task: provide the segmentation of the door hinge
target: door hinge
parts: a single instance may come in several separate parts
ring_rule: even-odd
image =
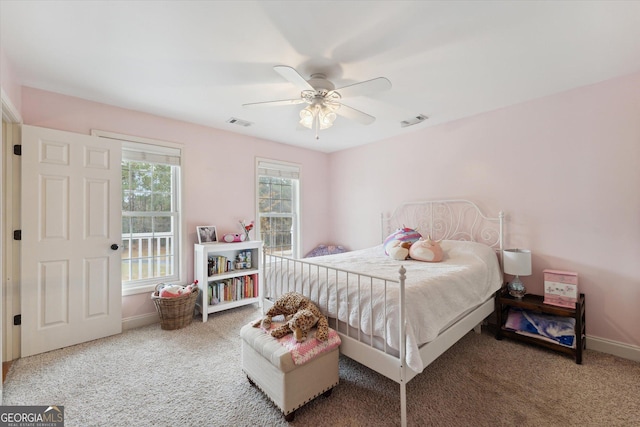
[[[17,144],[13,146],[13,150],[15,155],[21,156],[21,148],[22,146]]]
[[[21,240],[21,230],[14,230],[13,235],[13,239],[19,241]]]
[[[22,325],[21,324],[21,314],[19,314],[14,316],[13,324],[16,326]]]

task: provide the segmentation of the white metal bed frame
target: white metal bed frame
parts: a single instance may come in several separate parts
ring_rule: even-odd
[[[389,354],[385,337],[382,349],[374,346],[373,340],[357,332],[356,336],[351,335],[348,324],[345,331],[341,331],[339,321],[336,316],[334,329],[339,333],[342,341],[340,348],[341,353],[398,383],[400,387],[401,425],[407,426],[406,395],[406,383],[420,373],[407,366],[406,358],[405,283],[405,268],[400,266],[397,280],[372,276],[365,273],[348,271],[317,264],[311,259],[299,260],[268,254],[264,251],[263,293],[260,297],[265,311],[283,293],[294,291],[304,294],[316,302],[324,313],[329,313],[328,307],[322,307],[313,296],[305,294],[304,283],[290,283],[285,287],[281,284],[280,289],[270,288],[267,273],[269,269],[294,268],[302,275],[322,270],[325,277],[342,274],[347,276],[347,288],[352,280],[355,286],[368,283],[383,283],[386,294],[388,288],[399,289],[400,316],[399,329],[399,355]],[[430,235],[433,240],[464,240],[484,243],[496,250],[497,256],[501,257],[504,239],[503,232],[504,213],[500,212],[497,217],[486,217],[476,204],[470,201],[458,199],[410,202],[401,204],[389,217],[381,216],[382,239],[396,228],[406,226],[417,229],[423,236]],[[494,311],[494,297],[490,298],[444,330],[435,340],[421,346],[419,352],[425,368],[472,329],[478,332],[482,321]]]

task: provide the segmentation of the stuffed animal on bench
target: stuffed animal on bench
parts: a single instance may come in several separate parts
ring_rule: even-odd
[[[275,338],[280,338],[292,333],[293,333],[295,340],[299,343],[305,341],[308,333],[317,323],[319,319],[311,310],[303,309],[288,317],[286,323],[271,331],[271,335]]]
[[[305,340],[309,330],[317,326],[315,337],[321,341],[327,341],[329,331],[328,320],[311,300],[299,293],[291,292],[283,295],[276,300],[274,304],[267,312],[264,317],[253,323],[253,327],[261,327],[267,330],[271,327],[272,318],[279,315],[283,315],[288,322],[271,331],[271,335],[276,338],[281,338],[289,333],[293,333],[297,342],[301,342]]]

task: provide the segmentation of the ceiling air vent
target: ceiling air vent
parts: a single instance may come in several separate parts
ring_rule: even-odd
[[[231,118],[227,120],[227,123],[229,123],[237,125],[244,127],[248,127],[252,125],[253,123],[243,120],[231,117]]]
[[[420,114],[405,120],[401,121],[401,127],[406,127],[414,125],[422,122],[428,118],[427,116]]]

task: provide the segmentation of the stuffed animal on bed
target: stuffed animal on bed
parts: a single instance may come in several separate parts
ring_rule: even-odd
[[[443,258],[443,251],[438,241],[433,241],[429,234],[426,240],[421,238],[419,240],[412,244],[409,250],[409,256],[413,259],[428,262],[440,262]]]
[[[396,240],[391,242],[388,246],[387,250],[388,254],[392,259],[397,260],[404,260],[409,258],[410,247],[412,246],[412,242],[403,242],[399,240]]]
[[[402,255],[403,251],[397,248],[401,247],[408,250],[415,241],[416,243],[422,236],[418,231],[408,227],[399,228],[384,239],[384,253],[392,257],[393,259],[402,260],[408,258],[408,252],[403,259]],[[393,255],[390,253],[393,252]]]
[[[283,295],[276,300],[274,304],[267,312],[264,317],[253,323],[253,327],[261,327],[267,330],[271,327],[272,318],[279,315],[284,315],[288,322],[271,331],[271,335],[277,338],[283,337],[289,333],[293,333],[297,341],[301,342],[305,340],[309,330],[317,326],[315,337],[320,341],[327,341],[329,332],[328,320],[311,300],[299,293],[291,292]]]

